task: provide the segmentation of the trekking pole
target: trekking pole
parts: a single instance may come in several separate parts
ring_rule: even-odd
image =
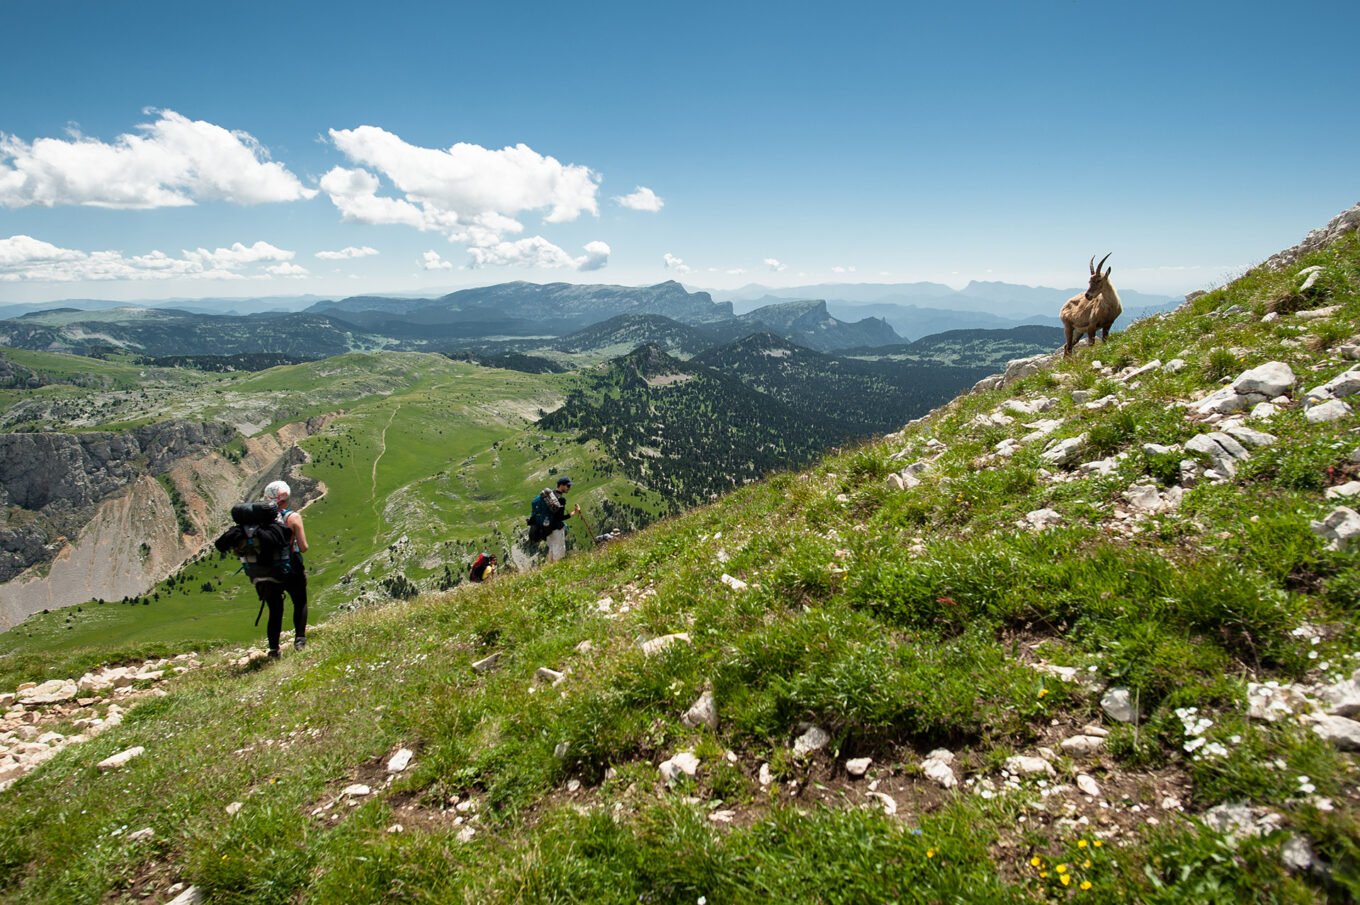
[[[584,513],[580,512],[578,515],[584,525],[587,529],[589,535],[592,541],[592,546],[596,546],[595,538],[595,534],[591,525],[585,518]]]
[[[265,608],[265,603],[264,599],[261,599],[261,605],[254,624],[257,628]]]

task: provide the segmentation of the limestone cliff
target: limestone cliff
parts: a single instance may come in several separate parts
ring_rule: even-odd
[[[323,416],[244,440],[244,454],[235,462],[221,448],[239,436],[229,425],[168,421],[121,433],[60,434],[50,433],[0,435],[0,582],[0,629],[11,627],[34,612],[81,603],[97,597],[110,600],[141,594],[200,552],[222,526],[232,503],[257,494],[263,482],[285,474],[298,485],[294,498],[305,502],[316,490],[290,471],[305,456],[295,443],[321,428],[329,419]]]

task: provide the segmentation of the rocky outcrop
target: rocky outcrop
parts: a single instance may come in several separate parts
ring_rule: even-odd
[[[99,503],[124,492],[142,476],[161,476],[181,458],[200,455],[229,441],[236,432],[224,424],[169,421],[141,427],[125,433],[97,432],[78,434],[54,433],[0,434],[0,553],[0,582],[8,581],[32,565],[51,558],[64,544],[64,538],[77,534],[90,520]]]
[[[307,458],[296,442],[322,428],[331,418],[324,415],[245,440],[244,456],[234,462],[220,448],[238,435],[229,425],[168,421],[121,433],[0,435],[0,583],[0,629],[8,628],[34,613],[99,599],[114,600],[140,595],[201,551],[222,526],[232,503],[256,495],[265,482],[284,476],[294,485],[294,499],[304,504],[319,493],[315,482],[297,475],[292,468]]]
[[[1291,265],[1307,254],[1335,242],[1346,234],[1360,231],[1360,203],[1334,217],[1325,227],[1311,231],[1300,244],[1280,252],[1267,259],[1264,266],[1273,270],[1281,270]]]

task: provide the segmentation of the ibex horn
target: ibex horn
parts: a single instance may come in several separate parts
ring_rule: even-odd
[[[1112,253],[1107,253],[1107,254],[1096,267],[1093,273],[1099,272]]]
[[[1094,259],[1094,255],[1092,255],[1089,263],[1088,264],[1090,276],[1095,274]]]

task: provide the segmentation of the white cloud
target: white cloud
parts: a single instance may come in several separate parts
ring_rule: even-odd
[[[854,266],[832,266],[832,272],[839,274],[851,273],[855,273],[857,268]]]
[[[0,207],[54,206],[75,205],[127,209],[191,206],[202,201],[223,201],[245,205],[306,199],[317,195],[281,164],[270,160],[268,152],[253,136],[203,121],[191,120],[171,110],[157,111],[159,120],[137,126],[138,132],[120,135],[111,144],[76,134],[71,139],[41,138],[30,143],[0,132]]]
[[[379,255],[378,250],[368,246],[356,247],[350,246],[337,251],[324,250],[314,254],[316,258],[324,260],[342,260]]]
[[[785,270],[786,266],[778,260],[773,258],[763,258],[763,264],[771,271],[777,272]]]
[[[428,271],[443,270],[454,270],[454,265],[450,262],[444,259],[435,250],[426,250],[422,256],[422,265],[423,269]]]
[[[468,249],[473,267],[500,266],[516,265],[552,269],[570,269],[582,271],[602,270],[607,264],[612,249],[603,241],[592,241],[584,246],[585,255],[573,257],[564,250],[539,236],[535,236],[515,241],[503,241],[485,246],[475,246]]]
[[[638,186],[633,193],[622,196],[616,196],[612,199],[620,206],[628,209],[647,212],[659,212],[665,204],[664,199],[657,195],[650,188]]]
[[[299,277],[309,275],[305,269],[290,262],[295,253],[258,241],[249,247],[236,242],[229,248],[186,250],[177,258],[156,250],[143,255],[126,256],[121,251],[109,250],[88,252],[62,248],[22,234],[0,240],[0,282],[38,281],[43,282],[129,281],[177,279],[212,280],[268,279],[272,276]]]
[[[683,260],[667,252],[663,257],[665,269],[672,270],[680,274],[690,273],[692,268],[685,264]]]
[[[598,176],[585,166],[563,164],[522,144],[497,150],[460,142],[446,150],[417,147],[378,127],[362,126],[352,130],[329,130],[330,138],[357,168],[334,167],[319,182],[346,221],[404,226],[445,235],[452,242],[467,245],[473,266],[520,265],[591,270],[605,266],[609,248],[602,242],[587,243],[585,256],[574,257],[541,236],[510,240],[525,230],[517,216],[540,210],[546,223],[575,221],[583,213],[598,214]],[[398,195],[381,195],[385,178]]]

